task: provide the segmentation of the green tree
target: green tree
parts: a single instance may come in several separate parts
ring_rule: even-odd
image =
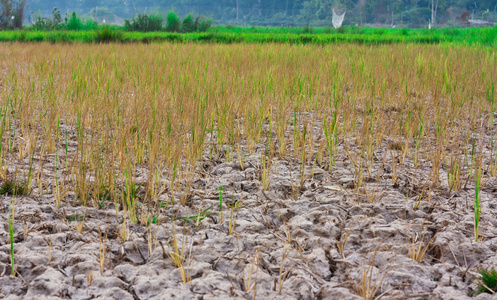
[[[179,18],[176,14],[175,12],[169,12],[166,19],[166,31],[173,32],[178,32],[180,28],[181,24],[181,22]]]

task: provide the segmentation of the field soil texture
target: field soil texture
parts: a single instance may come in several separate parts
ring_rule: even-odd
[[[2,144],[0,148],[0,299],[448,299],[497,299],[492,293],[477,294],[481,269],[497,268],[497,169],[495,140],[496,65],[495,50],[463,47],[402,45],[374,47],[352,46],[224,45],[88,45],[0,45],[0,91]]]

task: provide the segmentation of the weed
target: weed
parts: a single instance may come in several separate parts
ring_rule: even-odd
[[[123,35],[121,31],[117,30],[114,29],[109,26],[102,26],[101,29],[97,29],[96,31],[95,42],[100,43],[121,42],[123,39]]]
[[[27,183],[28,182],[19,182],[14,176],[13,178],[7,179],[4,181],[0,188],[0,195],[17,196],[25,195],[29,195],[29,189]]]

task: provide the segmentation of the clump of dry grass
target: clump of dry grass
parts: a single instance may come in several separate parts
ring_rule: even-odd
[[[376,258],[377,250],[375,252],[369,266],[363,268],[361,275],[358,282],[352,281],[353,288],[357,295],[367,300],[380,299],[383,294],[378,295],[381,290],[381,287],[384,280],[388,273],[388,272],[384,270],[383,275],[378,274],[374,274],[374,262]]]

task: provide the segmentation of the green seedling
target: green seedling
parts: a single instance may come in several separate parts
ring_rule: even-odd
[[[160,218],[159,220],[160,215],[158,214],[152,216],[147,219],[146,226],[150,226],[152,224],[159,224],[161,220]]]
[[[495,294],[497,293],[497,272],[494,267],[490,270],[486,270],[482,268],[478,270],[478,272],[481,276],[481,278],[475,278],[477,286],[477,289],[476,294],[480,294],[484,293]]]
[[[10,244],[11,256],[11,272],[12,276],[15,276],[15,272],[16,272],[15,268],[14,247],[14,232],[15,212],[15,197],[12,201],[11,207],[9,211],[8,223],[9,231]]]
[[[140,187],[142,187],[142,184],[136,184],[132,183],[123,188],[122,191],[123,195],[126,199],[127,198],[129,197],[133,199],[142,198],[142,196],[138,195],[138,190],[139,192]],[[104,192],[104,197],[108,197]],[[109,195],[108,195],[109,198],[111,196]]]
[[[140,198],[138,194],[138,190],[143,185],[139,184],[135,184],[132,180],[132,173],[128,167],[125,171],[125,186],[122,192],[122,200],[123,204],[128,208],[130,221],[134,223],[138,223],[137,213],[136,208],[136,200]]]
[[[70,215],[66,217],[69,222],[73,222],[75,221],[79,222],[83,221],[88,214],[82,214],[77,213]]]
[[[241,201],[244,197],[240,198],[240,199],[230,206],[230,216],[228,234],[231,235],[232,235],[234,230],[235,225],[236,213],[234,212],[235,210],[236,209],[240,207]]]
[[[212,207],[210,207],[202,211],[198,214],[193,216],[187,217],[182,217],[174,219],[176,220],[182,220],[190,224],[190,221],[195,221],[196,226],[198,226],[201,221],[210,216],[211,213],[208,211],[212,209]]]
[[[220,213],[220,222],[222,225],[223,221],[223,208],[222,204],[223,200],[223,187],[221,187],[223,186],[219,187],[219,197]]]
[[[98,207],[101,208],[99,209],[104,208],[106,199],[107,200],[112,200],[110,188],[109,188],[105,186],[98,189],[98,191],[94,195],[97,201]]]
[[[170,209],[172,206],[172,202],[168,201],[169,202],[163,202],[159,203],[159,206],[162,208],[166,209]]]

